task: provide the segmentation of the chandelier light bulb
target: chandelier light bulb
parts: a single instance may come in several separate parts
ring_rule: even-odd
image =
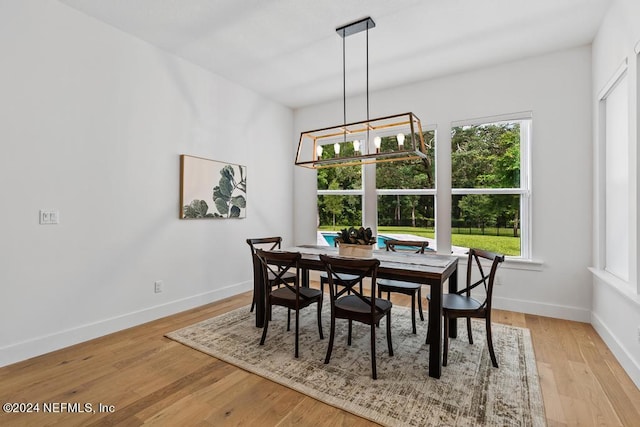
[[[316,148],[316,153],[319,160],[322,156],[323,151],[323,147],[320,145],[319,144]]]
[[[381,137],[377,136],[374,139],[374,143],[376,150],[377,154],[380,150],[381,144]]]
[[[361,144],[359,140],[354,140],[353,143],[354,150],[355,152],[359,152],[360,150],[360,144]]]
[[[340,145],[339,143],[335,143],[334,146],[334,151],[336,155],[339,155],[340,151]]]
[[[398,146],[401,150],[403,148],[405,139],[405,135],[402,133],[398,133],[396,137],[397,138]]]

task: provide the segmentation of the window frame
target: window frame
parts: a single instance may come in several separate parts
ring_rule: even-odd
[[[455,127],[520,121],[520,187],[514,188],[451,188],[446,196],[451,204],[451,197],[455,195],[474,194],[515,194],[520,195],[520,225],[521,251],[520,256],[509,256],[508,259],[523,262],[534,262],[532,250],[532,209],[531,148],[533,136],[533,115],[531,111],[520,112],[455,121],[450,123],[449,132]],[[401,195],[424,195],[434,197],[434,205],[440,203],[438,196],[438,169],[442,167],[438,162],[438,144],[451,142],[450,138],[445,138],[439,142],[438,134],[440,130],[437,125],[428,125],[422,128],[424,132],[434,131],[434,147],[435,179],[434,188],[424,189],[384,189],[370,188],[368,176],[372,173],[375,177],[375,165],[362,165],[362,185],[360,189],[317,190],[317,196],[324,195],[357,195],[361,197],[362,206],[363,224],[366,223],[368,198],[375,197],[375,224],[367,224],[377,233],[378,220],[377,205],[378,196]],[[444,227],[438,217],[438,209],[436,208],[434,217],[435,240]],[[450,215],[444,220],[450,223],[451,219]],[[449,170],[449,180],[453,174]]]
[[[531,211],[532,207],[531,174],[531,148],[533,115],[531,111],[520,112],[451,122],[450,131],[452,132],[455,127],[487,125],[519,122],[520,128],[520,186],[511,188],[463,188],[451,186],[451,196],[458,195],[478,194],[495,195],[520,195],[520,256],[509,256],[513,259],[532,260],[532,226]],[[436,228],[438,222],[436,219]]]

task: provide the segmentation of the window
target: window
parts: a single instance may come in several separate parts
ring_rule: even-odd
[[[470,247],[485,249],[513,256],[529,258],[530,254],[528,221],[529,211],[528,149],[530,137],[530,114],[527,116],[501,117],[471,122],[457,122],[452,127],[451,149],[452,179],[452,244],[454,252],[463,252]]]
[[[423,134],[429,156],[425,159],[375,163],[375,165],[318,169],[317,177],[318,191],[318,230],[333,231],[349,226],[363,224],[363,218],[377,218],[377,235],[412,235],[427,238],[431,249],[436,249],[435,235],[442,221],[451,221],[451,242],[455,253],[465,253],[469,246],[499,252],[510,256],[531,258],[530,223],[530,204],[529,149],[531,137],[531,113],[520,113],[485,119],[452,123],[451,131],[451,193],[445,196],[450,197],[452,218],[436,218],[436,156],[437,132],[433,126]],[[382,144],[397,144],[395,137],[383,138]],[[371,179],[370,171],[375,174],[375,180]],[[340,150],[352,149],[347,145]],[[326,151],[322,155],[335,155]],[[448,230],[448,225],[439,228]]]
[[[427,150],[428,157],[423,159],[399,161],[376,164],[376,182],[378,230],[378,234],[410,234],[430,239],[429,247],[435,249],[434,235],[435,231],[435,150],[436,130],[427,130],[423,135]],[[395,137],[383,138],[382,144],[392,145],[397,143]]]
[[[318,229],[322,231],[336,230],[346,227],[362,223],[362,166],[347,166],[345,167],[332,167],[319,169],[317,173],[317,189]],[[353,155],[353,148],[351,144],[342,144],[346,155]],[[334,155],[326,149],[321,156],[328,157]]]
[[[604,123],[604,156],[605,160],[604,169],[604,269],[624,281],[629,281],[629,235],[630,231],[629,222],[629,199],[630,183],[628,157],[629,159],[628,90],[626,74],[624,71],[601,99],[603,106],[603,116],[600,121]]]

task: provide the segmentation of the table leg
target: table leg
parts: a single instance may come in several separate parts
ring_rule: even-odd
[[[429,377],[440,378],[442,367],[442,301],[443,285],[441,281],[428,282],[430,287],[429,316],[429,326],[431,337],[429,348]]]
[[[449,293],[454,293],[458,290],[457,281],[458,283],[457,276],[457,268],[450,276],[448,282],[448,289]],[[453,318],[449,320],[449,338],[457,338],[457,318]]]

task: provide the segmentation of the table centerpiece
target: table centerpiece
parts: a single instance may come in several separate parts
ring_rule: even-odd
[[[359,227],[359,228],[352,227],[340,230],[335,240],[337,244],[339,255],[347,257],[368,258],[372,258],[374,249],[377,244],[377,239],[370,228]]]

